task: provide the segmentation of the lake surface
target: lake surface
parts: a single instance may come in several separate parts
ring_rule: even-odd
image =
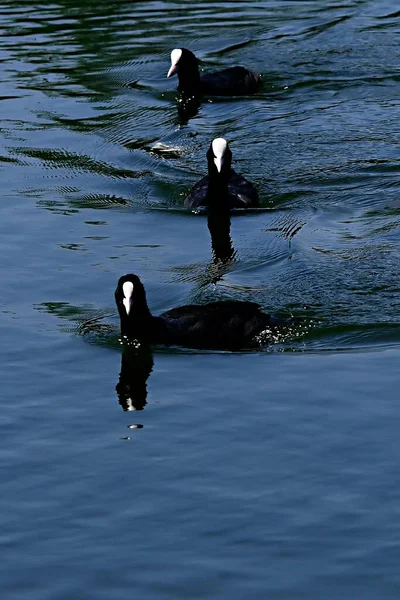
[[[395,0],[193,2],[8,1],[1,7],[0,188],[2,418],[0,422],[0,505],[1,587],[5,598],[15,600],[164,599],[399,599],[400,592],[399,362],[400,358],[399,232],[400,218],[400,14]],[[259,349],[234,353],[159,348],[149,352],[121,346],[113,293],[120,274],[136,272],[145,283],[150,307],[156,313],[182,304],[227,298],[255,300],[274,314],[301,316],[302,324]],[[235,258],[221,267],[213,258],[206,217],[183,210],[184,193],[207,171],[205,153],[212,138],[222,136],[229,140],[236,169],[258,185],[263,209],[232,216],[230,232]],[[195,51],[205,71],[241,64],[263,72],[262,89],[253,97],[205,100],[192,119],[178,113],[176,78],[166,79],[171,49],[186,46]]]

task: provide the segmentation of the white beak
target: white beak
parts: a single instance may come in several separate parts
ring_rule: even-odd
[[[220,174],[222,166],[222,157],[217,157],[213,159],[216,166],[217,170]]]
[[[214,162],[219,173],[221,172],[222,164],[223,160],[227,147],[227,141],[223,138],[215,138],[212,143],[212,150],[214,154]]]
[[[180,49],[174,49],[171,53],[171,66],[167,74],[167,78],[168,78],[177,73],[178,69],[178,64],[180,59],[182,55],[182,50]]]
[[[132,282],[128,281],[127,281],[122,285],[122,290],[124,295],[123,304],[125,308],[127,315],[129,315],[131,307],[131,300],[133,292],[134,287]]]
[[[177,63],[173,65],[172,64],[167,74],[167,78],[171,77],[172,76],[177,73],[178,69]]]

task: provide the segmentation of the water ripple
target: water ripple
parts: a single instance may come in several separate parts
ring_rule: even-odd
[[[105,12],[103,7],[91,4],[84,13],[73,2],[67,12],[61,3],[40,7],[40,20],[27,2],[3,7],[4,36],[0,38],[3,75],[1,168],[7,172],[7,193],[35,203],[56,218],[74,221],[76,233],[53,242],[58,251],[79,257],[90,268],[141,270],[145,266],[151,283],[162,281],[155,305],[166,309],[163,296],[177,303],[221,297],[255,299],[267,308],[307,311],[331,340],[329,327],[390,319],[397,323],[396,287],[398,252],[398,107],[397,95],[399,52],[396,43],[381,43],[386,30],[395,31],[398,11],[372,3],[353,0],[312,5],[308,2],[272,2],[198,3],[183,12],[181,2],[115,3]],[[259,190],[263,211],[232,217],[231,233],[235,259],[223,266],[214,264],[205,219],[184,218],[183,199],[188,190],[206,171],[206,151],[212,138],[223,135],[230,141],[235,169],[253,181]],[[177,110],[176,79],[166,79],[170,49],[184,43],[195,51],[205,72],[239,63],[258,69],[263,75],[263,86],[254,97],[205,100],[192,118],[182,119]],[[88,222],[102,219],[110,226],[111,235],[94,236],[86,230]]]

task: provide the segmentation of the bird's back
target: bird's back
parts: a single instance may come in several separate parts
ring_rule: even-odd
[[[259,197],[256,189],[251,182],[241,175],[237,173],[232,169],[231,176],[228,182],[228,192],[229,192],[231,208],[246,208],[257,207],[259,204]]]
[[[248,345],[255,336],[268,327],[271,316],[262,312],[258,304],[250,302],[228,301],[222,301],[201,305],[189,305],[173,309],[160,315],[165,327],[165,334],[168,339],[168,343],[198,348],[233,349]]]
[[[207,175],[204,177],[193,186],[189,193],[186,197],[184,202],[184,206],[188,208],[197,208],[202,206],[206,206],[206,202],[208,187],[209,180]]]
[[[261,76],[257,73],[240,66],[236,66],[223,70],[201,75],[200,79],[201,85],[201,90],[203,94],[220,95],[241,95],[254,93],[259,87],[261,80]]]
[[[229,209],[236,208],[246,208],[257,207],[259,203],[258,193],[252,183],[232,169],[227,183],[227,204]],[[192,208],[206,207],[212,204],[221,206],[226,199],[221,197],[221,191],[215,193],[215,198],[213,193],[208,194],[209,188],[209,177],[207,175],[194,185],[185,199],[184,203],[185,207]]]

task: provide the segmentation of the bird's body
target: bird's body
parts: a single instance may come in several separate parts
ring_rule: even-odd
[[[259,200],[258,193],[252,183],[239,174],[231,167],[232,155],[228,143],[222,138],[216,138],[210,145],[207,153],[208,169],[208,174],[195,184],[185,199],[184,204],[187,208],[197,209],[204,207],[211,209],[222,211],[237,208],[250,208],[259,206]]]
[[[232,169],[231,169],[226,180],[226,185],[222,191],[217,190],[213,192],[212,182],[210,190],[210,179],[208,175],[204,176],[201,180],[194,185],[185,199],[184,204],[186,207],[194,209],[209,206],[215,196],[220,198],[228,204],[229,209],[258,207],[259,203],[258,193],[252,183]]]
[[[147,305],[144,287],[137,275],[130,274],[120,278],[115,294],[116,301],[120,316],[122,335],[139,340],[141,343],[152,344],[174,345],[202,349],[218,349],[235,350],[252,345],[259,334],[272,330],[285,322],[263,312],[257,303],[236,301],[219,301],[201,305],[187,305],[172,309],[158,316],[151,315]]]
[[[187,97],[206,95],[226,96],[245,95],[254,93],[259,87],[261,80],[261,76],[257,73],[240,66],[232,67],[211,73],[200,75],[198,63],[196,56],[187,49],[184,48],[180,49],[174,49],[171,53],[171,66],[168,72],[167,77],[177,74],[179,82],[177,90]]]
[[[260,75],[255,72],[240,66],[236,66],[212,73],[200,75],[200,88],[201,94],[209,96],[213,95],[224,96],[245,95],[254,93],[258,89],[261,80]]]
[[[263,313],[258,304],[250,302],[228,301],[221,301],[202,305],[189,305],[175,308],[159,316],[163,323],[166,336],[174,344],[182,346],[201,348],[220,348],[224,349],[239,348],[250,344],[256,335],[268,328],[270,321],[270,315]]]

